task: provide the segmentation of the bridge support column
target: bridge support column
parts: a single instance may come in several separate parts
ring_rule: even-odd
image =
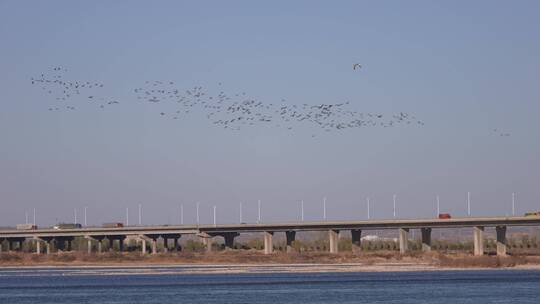
[[[142,238],[141,239],[141,253],[142,255],[146,255],[146,239]]]
[[[125,237],[120,237],[118,238],[119,244],[119,252],[123,252],[124,250],[124,243]]]
[[[473,228],[474,242],[474,255],[476,256],[480,256],[484,254],[484,236],[483,238],[484,231],[484,227],[480,226],[477,226]]]
[[[339,231],[340,230],[335,230],[331,229],[333,230],[329,230],[329,237],[330,249],[330,253],[335,254],[339,253],[338,252]]]
[[[87,240],[87,254],[91,254],[92,252],[92,241],[89,237]]]
[[[157,242],[158,238],[162,235],[152,234],[147,234],[145,235],[141,235],[141,239],[143,240],[143,254],[147,253],[146,252],[146,243],[145,239],[149,240],[151,243],[151,253],[152,255],[156,255],[157,253]]]
[[[109,243],[109,252],[112,252],[114,249],[114,242],[115,238],[110,236],[108,237]]]
[[[409,229],[407,228],[400,228],[399,231],[399,246],[400,252],[401,254],[405,254],[408,250],[409,233]]]
[[[212,243],[214,243],[214,239],[213,241],[212,237],[204,237],[206,238],[201,238],[203,239],[203,243],[206,248],[206,252],[208,253],[212,252]]]
[[[497,251],[497,255],[500,256],[506,256],[507,252],[506,237],[506,226],[497,226],[496,228],[497,244],[496,242]]]
[[[264,253],[267,254],[272,254],[273,252],[273,232],[264,232]]]
[[[153,238],[152,241],[152,255],[156,255],[157,253],[157,239]]]
[[[41,241],[38,239],[35,240],[36,246],[36,254],[40,255],[41,253]]]
[[[422,240],[422,251],[426,252],[430,252],[431,250],[431,236],[432,228],[421,228]]]
[[[224,239],[225,243],[225,249],[226,249],[230,250],[234,248],[234,238],[239,235],[239,233],[233,232],[231,233],[227,233],[223,234]]]
[[[179,246],[179,238],[180,237],[176,238],[177,237],[173,238],[173,243],[175,252],[176,251],[181,251],[181,248]]]
[[[295,241],[296,231],[286,231],[286,252],[289,253],[293,251],[292,243]]]
[[[41,243],[39,239],[34,239],[36,246],[36,254],[39,255],[41,254]]]
[[[361,250],[361,236],[362,230],[358,229],[353,229],[352,231],[351,229],[352,247],[352,251],[355,252],[360,252]]]
[[[102,252],[102,240],[106,237],[102,236],[86,236],[87,240],[87,248],[89,255],[92,251],[92,240],[95,240],[97,243],[97,250],[100,255]]]
[[[45,242],[45,252],[48,256],[51,252],[51,242],[55,239],[52,237],[41,237],[35,240],[39,243],[37,243],[38,245],[41,241]],[[37,245],[36,247],[36,252],[37,250]],[[41,250],[41,247],[40,248]]]
[[[162,236],[163,240],[163,249],[165,253],[167,253],[169,249],[168,246],[169,246],[168,242],[169,244],[169,238],[165,236]]]

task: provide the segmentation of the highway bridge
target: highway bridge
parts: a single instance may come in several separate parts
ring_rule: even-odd
[[[506,255],[506,231],[508,226],[540,226],[540,217],[486,217],[474,218],[466,218],[440,219],[410,219],[388,220],[344,221],[275,223],[209,225],[145,226],[133,226],[113,228],[91,227],[76,229],[0,230],[0,244],[7,243],[7,251],[22,248],[23,242],[31,241],[35,243],[36,253],[41,254],[43,245],[47,254],[51,253],[51,245],[53,241],[57,248],[71,250],[71,243],[75,237],[85,237],[88,242],[88,253],[92,251],[92,244],[97,243],[97,251],[102,253],[102,244],[105,239],[112,245],[116,240],[119,244],[119,249],[123,250],[124,241],[127,237],[136,238],[141,241],[142,254],[146,254],[149,241],[152,254],[157,254],[157,241],[161,238],[165,242],[164,250],[169,250],[169,239],[174,241],[174,248],[178,248],[178,241],[184,235],[195,235],[201,238],[206,247],[210,251],[214,237],[223,237],[227,248],[233,248],[235,238],[242,233],[262,233],[264,238],[264,252],[270,255],[273,251],[273,234],[278,233],[285,233],[287,247],[287,251],[291,251],[297,232],[310,231],[328,231],[330,253],[338,253],[339,231],[351,231],[353,251],[360,250],[362,231],[367,230],[398,229],[399,233],[399,248],[401,253],[408,252],[409,229],[421,229],[422,250],[431,251],[431,235],[432,229],[441,228],[472,228],[473,233],[474,255],[484,255],[484,227],[494,227],[496,231],[497,255]],[[5,249],[0,245],[0,252]]]

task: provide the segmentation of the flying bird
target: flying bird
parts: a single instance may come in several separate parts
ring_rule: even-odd
[[[358,63],[354,63],[353,66],[353,70],[359,69],[363,66],[362,65]]]

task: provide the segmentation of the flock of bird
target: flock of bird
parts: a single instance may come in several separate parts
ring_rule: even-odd
[[[510,133],[503,131],[499,129],[495,128],[494,130],[493,128],[493,132],[496,136],[505,137],[509,137],[510,135]]]
[[[51,75],[43,73],[37,78],[31,77],[31,84],[41,88],[41,90],[56,100],[57,104],[48,108],[49,111],[72,110],[76,109],[72,101],[79,100],[80,98],[88,100],[89,102],[96,103],[103,109],[106,105],[114,105],[120,103],[116,100],[98,96],[99,92],[104,86],[104,84],[96,81],[81,81],[67,80],[64,76],[67,71],[64,67],[59,66],[57,67],[53,67]]]
[[[286,99],[282,99],[278,102],[265,102],[249,96],[246,92],[226,93],[221,82],[217,83],[217,91],[201,86],[196,86],[186,89],[178,88],[173,81],[148,81],[133,90],[135,100],[157,106],[156,112],[163,118],[178,120],[192,113],[202,114],[214,125],[230,130],[239,130],[246,127],[258,125],[265,125],[291,130],[305,126],[327,132],[338,131],[355,128],[377,127],[388,128],[403,125],[411,125],[424,126],[424,122],[417,119],[414,115],[404,112],[387,115],[379,113],[367,113],[349,109],[350,102],[314,104],[306,104],[288,103]],[[65,110],[72,111],[76,109],[76,102],[85,101],[103,108],[120,104],[117,99],[103,97],[103,89],[106,85],[97,81],[81,81],[66,79],[67,68],[60,66],[52,67],[52,72],[48,74],[44,73],[36,78],[31,78],[31,83],[40,88],[57,103],[47,109],[51,111]],[[494,128],[494,132],[503,136],[511,135]],[[360,69],[362,65],[355,63],[352,70]]]
[[[220,89],[214,92],[202,86],[197,86],[184,90],[177,88],[173,82],[153,81],[146,81],[144,85],[134,89],[137,100],[154,104],[163,104],[176,105],[171,112],[160,111],[160,115],[175,119],[179,119],[184,115],[197,111],[202,112],[211,123],[226,129],[239,130],[244,127],[263,124],[290,130],[303,124],[307,124],[327,131],[340,130],[361,127],[391,127],[401,124],[412,124],[425,125],[422,121],[418,120],[412,115],[403,112],[393,115],[387,120],[383,114],[365,113],[347,110],[349,102],[313,105],[305,104],[288,104],[284,98],[278,103],[269,103],[261,101],[249,96],[244,92],[229,94]],[[223,86],[219,82],[218,87]]]

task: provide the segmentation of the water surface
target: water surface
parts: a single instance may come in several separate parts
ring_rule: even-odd
[[[170,274],[167,268],[154,268],[159,274],[121,274],[123,270],[119,269],[0,269],[0,303],[18,304],[27,303],[179,303],[373,303],[540,303],[540,271],[503,270],[376,273],[335,273],[235,274],[215,274],[211,275],[191,274]]]

